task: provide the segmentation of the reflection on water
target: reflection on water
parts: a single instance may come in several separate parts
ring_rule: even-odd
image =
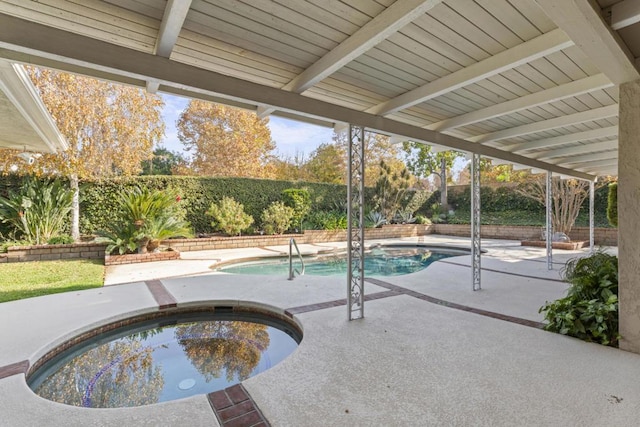
[[[451,253],[435,252],[421,247],[395,248],[382,247],[373,249],[365,254],[364,272],[366,276],[395,276],[413,273],[424,269],[435,261],[456,255]],[[345,275],[347,271],[346,253],[320,256],[314,259],[305,260],[305,274],[326,276],[337,275]],[[268,274],[287,275],[289,267],[287,258],[286,259],[268,260],[225,267],[219,270],[229,273],[242,274],[255,274],[264,275]]]
[[[178,342],[193,365],[207,381],[221,377],[223,372],[227,381],[232,382],[236,377],[238,382],[247,379],[258,364],[265,349],[269,346],[270,340],[266,325],[245,322],[229,321],[220,321],[216,322],[203,322],[180,326],[176,328],[175,335]]]
[[[244,321],[217,320],[192,322],[159,327],[128,335],[88,349],[55,368],[53,373],[41,382],[32,381],[36,393],[47,399],[71,405],[89,407],[121,407],[145,405],[220,390],[265,370],[282,360],[296,348],[297,344],[291,337],[281,330],[264,324]]]

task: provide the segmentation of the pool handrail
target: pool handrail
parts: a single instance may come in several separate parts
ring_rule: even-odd
[[[289,242],[289,276],[288,280],[293,280],[295,276],[296,272],[299,276],[304,275],[305,271],[305,265],[300,251],[294,238],[291,238]],[[301,271],[293,268],[293,264],[292,260],[293,256],[293,247],[295,247],[297,254],[302,266]]]

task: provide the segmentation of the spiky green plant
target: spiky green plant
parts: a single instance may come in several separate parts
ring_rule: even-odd
[[[0,196],[0,221],[13,227],[16,236],[33,244],[43,244],[53,237],[62,234],[72,207],[72,200],[73,194],[58,180],[42,180],[35,178],[27,178],[19,192],[12,192],[5,198]]]

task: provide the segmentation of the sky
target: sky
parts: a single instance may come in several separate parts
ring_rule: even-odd
[[[322,143],[331,142],[333,133],[333,129],[271,116],[269,120],[269,126],[272,138],[276,143],[276,154],[282,158],[292,158],[297,154],[304,154],[305,159],[309,157],[310,153]],[[165,104],[162,114],[166,126],[164,139],[162,145],[169,150],[183,153],[183,147],[177,136],[176,124],[182,111],[186,108],[189,100],[185,98],[164,94],[162,94]]]

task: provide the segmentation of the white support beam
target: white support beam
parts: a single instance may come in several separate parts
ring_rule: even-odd
[[[589,144],[585,144],[554,150],[547,151],[540,154],[536,154],[535,158],[540,160],[549,158],[570,156],[587,152],[594,152],[617,149],[618,145],[618,140],[613,140],[611,141],[607,141]]]
[[[406,0],[404,1],[397,1],[390,6],[325,55],[288,83],[282,89],[297,93],[301,93],[308,89],[335,72],[345,65],[375,46],[438,4],[443,0]]]
[[[612,105],[563,116],[506,129],[469,138],[467,140],[480,143],[485,143],[544,131],[587,122],[617,116],[619,108],[617,104]]]
[[[150,80],[146,82],[146,91],[151,94],[156,94],[160,86],[160,82]]]
[[[276,111],[276,108],[269,106],[263,105],[259,105],[256,110],[257,117],[260,119],[264,119],[270,116],[272,113]]]
[[[165,8],[154,50],[155,54],[167,58],[169,58],[176,43],[190,7],[192,0],[168,0],[167,4]],[[151,80],[146,82],[146,92],[153,94],[157,93],[161,82]]]
[[[596,177],[484,145],[473,143],[457,137],[422,128],[395,120],[344,107],[339,105],[311,98],[280,89],[248,81],[95,39],[0,13],[0,55],[13,61],[35,64],[56,62],[63,71],[67,66],[77,69],[82,66],[90,76],[92,72],[113,76],[113,81],[137,79],[162,81],[162,90],[171,90],[196,99],[215,96],[230,103],[252,104],[254,111],[260,104],[274,106],[277,110],[333,122],[346,122],[385,134],[403,135],[408,139],[447,147],[452,150],[474,152],[486,157],[501,158],[516,163],[523,164],[590,181]]]
[[[593,1],[585,0],[535,0],[549,18],[573,40],[586,56],[590,58],[596,67],[617,85],[623,83],[640,79],[640,74],[634,63],[634,58],[630,51],[618,35],[612,31],[603,19],[598,6]],[[594,7],[598,7],[597,11]]]
[[[618,132],[618,125],[612,126],[574,133],[522,143],[505,148],[511,152],[519,152],[534,149],[538,149],[550,147],[580,141],[586,141],[599,138],[604,138],[613,136],[617,136]]]
[[[601,152],[581,155],[568,157],[564,157],[550,162],[556,164],[568,165],[601,160],[606,160],[617,159],[617,151],[613,150],[611,151]]]
[[[596,170],[601,167],[617,166],[618,162],[617,158],[615,159],[604,159],[596,161],[588,162],[586,162],[578,167],[579,169],[584,170]]]
[[[434,123],[425,128],[438,131],[443,131],[487,120],[560,100],[613,86],[604,74],[598,74],[578,80],[534,93],[498,104],[487,107]]]
[[[169,58],[176,43],[193,0],[168,0],[164,13],[155,47],[155,51],[156,55]]]
[[[426,84],[368,109],[367,112],[380,115],[387,115],[395,112],[429,100],[500,73],[574,45],[562,30],[557,29],[550,32],[494,55],[460,70],[447,75]]]
[[[619,30],[634,24],[640,21],[640,1],[636,0],[623,0],[611,6],[611,28],[614,30]]]

